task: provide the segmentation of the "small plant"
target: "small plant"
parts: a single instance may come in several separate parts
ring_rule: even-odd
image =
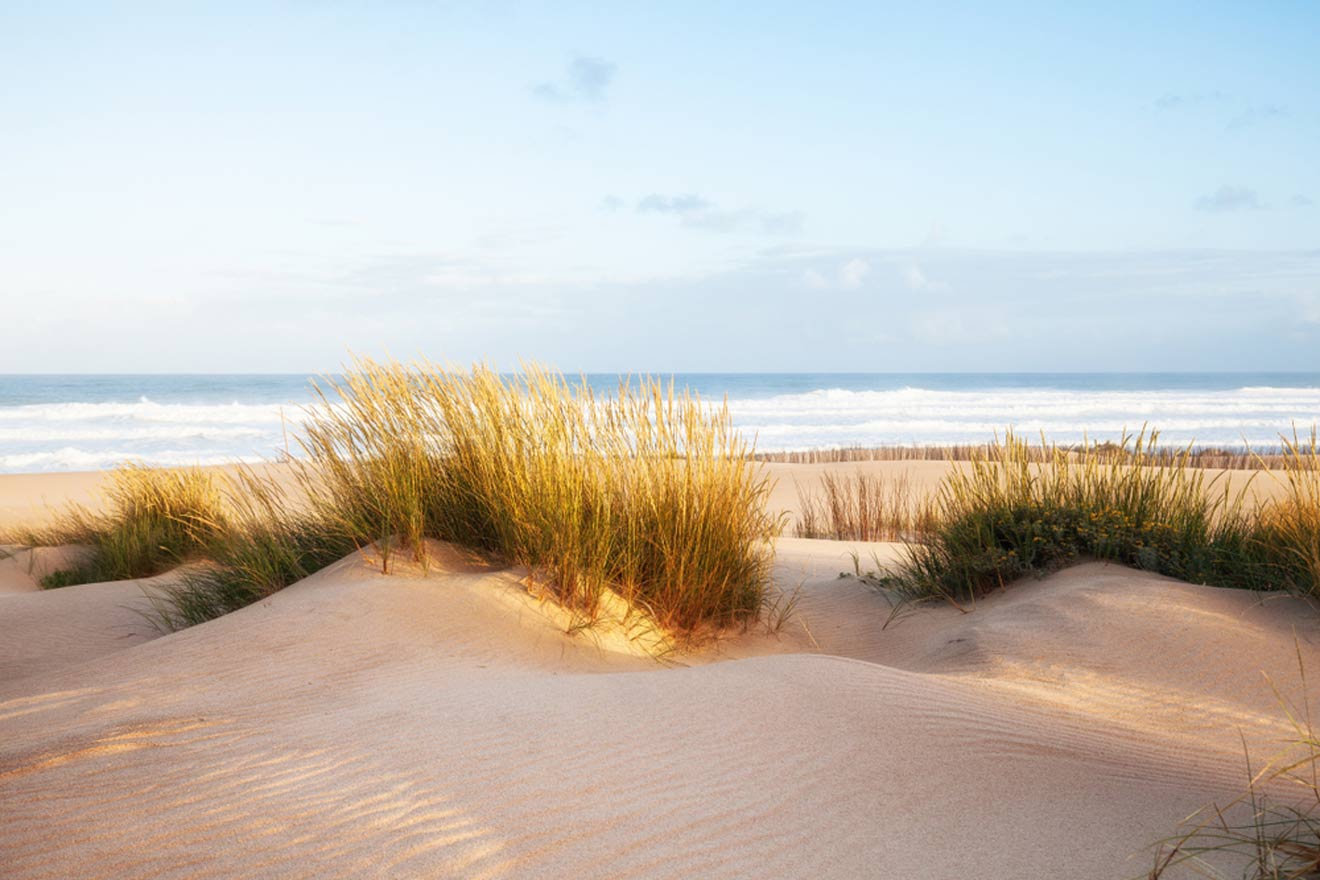
[[[916,541],[932,524],[932,514],[928,504],[914,492],[905,474],[892,478],[859,472],[851,476],[840,476],[831,472],[822,474],[819,493],[797,485],[800,512],[795,531],[797,537],[865,541]]]
[[[923,543],[912,545],[901,569],[887,580],[889,585],[911,597],[941,597],[959,602],[973,599],[1028,574],[1049,572],[1082,558],[1106,559],[1196,583],[1259,589],[1279,588],[1279,562],[1243,503],[1245,488],[1232,496],[1216,477],[1190,465],[1191,449],[1173,457],[1157,447],[1157,434],[1144,431],[1113,446],[1090,446],[1077,450],[1054,449],[1042,461],[1025,442],[1010,432],[985,455],[949,472],[942,484]]]
[[[151,576],[201,554],[210,541],[226,527],[221,490],[214,475],[199,468],[161,469],[126,463],[109,472],[105,512],[98,515],[76,505],[61,513],[52,524],[17,536],[28,546],[86,545],[90,550],[87,560],[74,567],[52,573],[42,580],[43,585],[65,586],[77,583],[130,579]]]
[[[90,582],[96,579],[96,575],[83,568],[72,568],[52,571],[38,579],[38,585],[43,589],[55,589]]]
[[[219,617],[267,597],[352,552],[353,541],[330,524],[322,522],[290,502],[287,494],[276,481],[245,467],[237,470],[226,480],[226,517],[223,523],[211,523],[211,539],[206,548],[208,563],[183,572],[178,583],[148,589],[152,607],[148,616],[161,631],[174,631]]]
[[[1247,754],[1248,784],[1245,792],[1226,805],[1212,804],[1187,820],[1185,832],[1161,842],[1146,880],[1159,880],[1176,866],[1210,878],[1228,877],[1217,868],[1234,865],[1235,875],[1246,880],[1320,880],[1320,738],[1313,721],[1306,688],[1307,681],[1299,650],[1303,696],[1301,704],[1292,704],[1274,690],[1295,735],[1290,748],[1254,773]]]
[[[1281,586],[1292,591],[1320,598],[1320,447],[1317,442],[1317,433],[1314,427],[1308,439],[1300,439],[1296,434],[1283,440],[1285,451],[1281,458],[1283,492],[1281,496],[1262,508],[1258,517],[1257,542],[1268,551],[1282,582]],[[1271,472],[1271,478],[1280,479]]]

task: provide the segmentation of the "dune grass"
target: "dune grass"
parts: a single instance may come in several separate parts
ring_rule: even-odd
[[[50,588],[82,583],[128,579],[152,576],[203,553],[210,542],[227,527],[220,485],[212,473],[197,468],[161,469],[126,463],[111,471],[105,491],[105,511],[98,514],[76,504],[61,512],[50,525],[14,534],[14,542],[32,546],[82,545],[90,548],[85,560],[75,567],[52,572],[42,579],[42,586]]]
[[[1040,461],[1023,439],[1010,433],[985,454],[946,475],[935,500],[936,522],[922,543],[912,546],[902,570],[891,579],[900,591],[919,596],[941,596],[961,602],[975,598],[1030,573],[1054,570],[1082,556],[1113,560],[1198,582],[1215,573],[1221,560],[1216,546],[1221,539],[1232,545],[1243,530],[1240,503],[1208,485],[1204,473],[1177,459],[1170,465],[1152,465],[1150,452],[1158,438],[1144,433],[1122,443],[1126,456],[1101,455],[1090,446],[1079,453],[1060,449]]]
[[[533,365],[511,379],[482,366],[463,372],[425,363],[410,367],[359,360],[340,383],[325,386],[320,404],[308,412],[297,473],[313,516],[356,541],[376,543],[388,568],[391,553],[408,552],[424,562],[425,538],[435,538],[482,550],[531,569],[534,580],[566,607],[591,619],[609,589],[671,631],[683,633],[750,620],[760,614],[767,595],[773,540],[783,523],[764,509],[771,483],[749,464],[751,449],[733,430],[726,406],[711,407],[656,380],[623,381],[613,396],[598,399],[590,387]]]
[[[1280,499],[1256,505],[1245,505],[1245,488],[1232,495],[1222,474],[1211,476],[1193,464],[1191,448],[1175,454],[1158,448],[1158,434],[1144,431],[1116,445],[1057,448],[1043,458],[1026,441],[1010,432],[983,455],[950,472],[940,486],[926,533],[910,548],[902,567],[881,580],[904,595],[916,598],[945,598],[959,603],[974,599],[1025,575],[1046,573],[1082,558],[1108,560],[1192,582],[1219,586],[1320,595],[1320,469],[1315,442],[1287,441],[1280,463],[1286,490]]]
[[[1280,477],[1272,473],[1269,478],[1282,481],[1284,490],[1278,498],[1260,511],[1257,526],[1257,539],[1270,553],[1279,575],[1284,579],[1283,588],[1320,598],[1320,445],[1314,428],[1308,438],[1284,438],[1284,451]]]
[[[215,523],[205,548],[205,563],[186,570],[177,583],[153,587],[148,593],[152,607],[149,617],[162,631],[174,631],[209,620],[256,602],[340,559],[355,549],[351,538],[291,502],[287,493],[277,481],[243,466],[224,477],[225,516],[222,524]]]
[[[799,511],[795,527],[797,537],[837,540],[874,541],[917,541],[933,527],[933,512],[928,501],[915,492],[906,474],[891,477],[862,473],[847,475],[826,472],[821,475],[819,490],[797,484]]]
[[[1276,690],[1276,696],[1295,735],[1287,748],[1254,771],[1250,754],[1246,754],[1248,782],[1243,793],[1226,804],[1211,804],[1184,822],[1182,832],[1158,843],[1153,865],[1146,880],[1161,880],[1174,869],[1215,879],[1229,876],[1211,865],[1234,868],[1234,875],[1248,880],[1320,880],[1320,734],[1315,725],[1308,696],[1306,675],[1300,653],[1302,700],[1290,703]]]

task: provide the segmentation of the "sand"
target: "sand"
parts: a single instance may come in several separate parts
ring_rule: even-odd
[[[0,868],[4,877],[674,877],[1115,878],[1141,875],[1150,865],[1150,845],[1209,799],[1230,797],[1245,783],[1242,742],[1261,758],[1275,753],[1289,733],[1266,675],[1285,695],[1300,696],[1297,650],[1312,670],[1320,668],[1320,630],[1315,613],[1297,601],[1201,587],[1096,562],[1014,585],[964,613],[946,605],[894,611],[882,596],[850,577],[851,552],[891,560],[902,548],[786,538],[779,543],[776,584],[800,596],[796,613],[778,634],[752,630],[658,662],[620,630],[566,636],[564,615],[526,593],[519,570],[491,568],[439,544],[430,571],[402,566],[387,577],[357,554],[254,606],[180,633],[160,637],[141,623],[142,586],[133,582],[38,591],[19,559],[0,569]]]

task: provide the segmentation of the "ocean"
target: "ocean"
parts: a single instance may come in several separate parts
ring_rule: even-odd
[[[1320,415],[1320,373],[885,374],[675,374],[673,379],[711,401],[727,397],[734,422],[763,451],[859,446],[938,445],[985,442],[1008,427],[1059,442],[1113,439],[1147,425],[1160,429],[1165,444],[1239,448],[1276,446],[1281,433],[1310,432]],[[0,375],[0,473],[102,469],[127,459],[162,465],[211,464],[275,457],[286,449],[296,453],[300,410],[313,398],[305,375]],[[587,376],[593,387],[606,392],[618,385],[617,374]]]

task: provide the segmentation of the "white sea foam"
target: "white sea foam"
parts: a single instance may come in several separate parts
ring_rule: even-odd
[[[887,390],[828,388],[760,397],[730,396],[729,405],[735,424],[763,450],[906,444],[980,443],[1010,426],[1023,433],[1044,432],[1050,439],[1065,442],[1113,439],[1147,425],[1159,428],[1165,443],[1217,446],[1274,446],[1281,433],[1309,432],[1320,414],[1320,387],[1247,386],[1233,389],[1063,390],[1048,388],[1004,388],[977,390],[937,390],[915,387]],[[296,405],[232,402],[220,404],[164,403],[145,398],[132,402],[101,403],[71,402],[0,406],[0,472],[103,469],[127,458],[166,465],[207,464],[274,457],[288,448],[294,450],[302,413]]]
[[[1050,439],[1066,442],[1090,439],[1113,439],[1148,425],[1159,429],[1166,443],[1229,446],[1277,444],[1280,434],[1309,430],[1320,413],[1320,388],[1247,387],[1220,391],[1195,390],[1089,391],[1020,388],[965,391],[907,388],[885,391],[857,391],[835,388],[755,399],[729,400],[733,417],[743,430],[757,434],[759,448],[770,450],[824,446],[977,443],[1010,426],[1023,433],[1044,432]]]
[[[73,402],[0,406],[0,472],[103,469],[127,459],[162,465],[212,464],[274,456],[285,447],[286,429],[300,424],[299,408],[267,404],[192,404],[160,403],[145,398],[133,403],[105,402]]]
[[[162,466],[216,465],[244,461],[259,461],[261,456],[223,454],[199,454],[190,450],[158,450],[146,453],[130,448],[118,448],[99,451],[90,451],[75,447],[63,447],[59,449],[37,452],[0,454],[0,472],[78,471],[107,469],[123,462],[138,462]]]
[[[298,419],[299,407],[270,404],[245,404],[237,402],[226,404],[189,404],[157,403],[145,397],[134,403],[102,402],[94,403],[68,402],[0,407],[0,424],[36,422],[99,422],[136,421],[146,423],[201,423],[210,425],[260,423],[278,420],[283,412],[290,418]]]

